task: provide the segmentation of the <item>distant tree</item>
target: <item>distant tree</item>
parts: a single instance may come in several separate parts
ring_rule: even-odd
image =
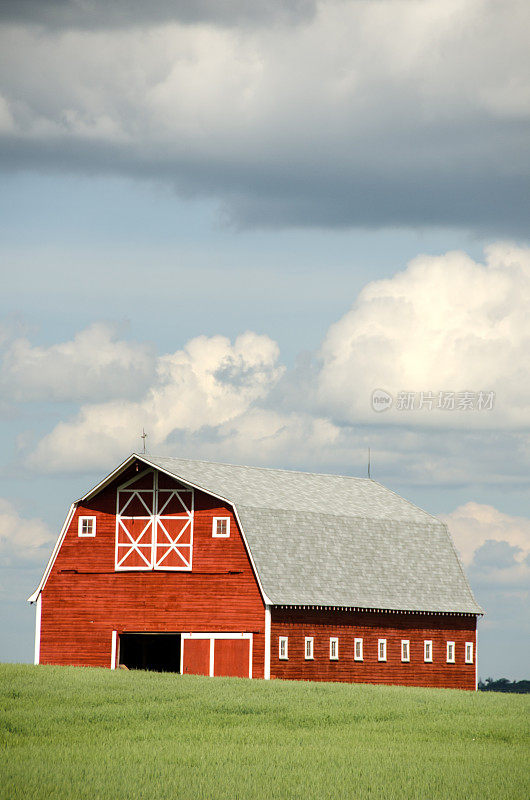
[[[485,681],[479,680],[478,685],[478,689],[481,691],[492,691],[508,693],[530,693],[530,680],[512,681],[506,678],[502,678],[495,680],[489,676]]]

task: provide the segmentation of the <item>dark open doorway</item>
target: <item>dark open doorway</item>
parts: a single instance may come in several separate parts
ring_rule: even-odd
[[[181,635],[176,634],[125,633],[120,635],[119,663],[124,665],[129,669],[135,669],[164,672],[180,673]]]

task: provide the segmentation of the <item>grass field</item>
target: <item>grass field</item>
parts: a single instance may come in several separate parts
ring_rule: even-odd
[[[530,793],[528,772],[530,703],[529,696],[357,685],[251,681],[92,669],[0,665],[1,739],[0,797],[12,800],[53,800],[192,799],[301,798],[397,798],[435,800],[506,798],[528,800]]]

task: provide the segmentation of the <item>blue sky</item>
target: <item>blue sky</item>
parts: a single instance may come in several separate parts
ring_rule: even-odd
[[[192,15],[187,5],[156,3],[150,16],[137,4],[76,4],[58,1],[5,5],[1,11],[0,166],[3,171],[0,201],[0,434],[3,440],[0,490],[1,660],[31,660],[34,612],[23,601],[33,591],[70,503],[138,446],[144,425],[152,453],[365,475],[368,446],[372,448],[372,476],[447,522],[485,616],[479,627],[479,674],[528,678],[530,387],[528,368],[530,277],[528,185],[530,96],[526,43],[528,5],[466,2],[413,4],[340,2],[267,4],[201,3]],[[398,410],[399,392],[463,393],[495,392],[493,409]],[[395,398],[392,410],[374,413],[370,394],[383,388]]]

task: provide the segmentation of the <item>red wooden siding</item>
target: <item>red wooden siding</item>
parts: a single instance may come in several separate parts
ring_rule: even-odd
[[[271,678],[394,684],[470,689],[475,689],[476,621],[475,616],[446,616],[440,615],[331,611],[314,611],[273,608],[271,614]],[[304,660],[304,637],[314,637],[314,660]],[[433,663],[424,663],[423,640],[433,640]],[[456,664],[446,664],[446,641],[455,641]],[[288,660],[279,660],[279,636],[288,636]],[[363,662],[354,661],[354,638],[363,638]],[[339,638],[339,660],[330,660],[330,636]],[[410,662],[401,662],[401,639],[410,639]],[[380,638],[387,640],[387,662],[378,662],[378,642]],[[473,642],[473,664],[465,664],[465,644],[468,640]]]
[[[182,641],[183,651],[183,673],[195,674],[208,676],[210,673],[210,639],[186,639]]]
[[[253,633],[253,675],[262,677],[264,673],[264,604],[236,522],[230,509],[216,499],[199,491],[195,491],[192,571],[115,571],[116,487],[135,475],[132,467],[82,507],[77,508],[42,594],[41,647],[41,663],[110,666],[112,632],[232,632]],[[214,516],[226,516],[231,518],[229,538],[212,538],[212,521]],[[96,516],[96,537],[78,538],[78,520],[80,516]],[[160,489],[174,487],[174,480],[164,476],[160,478]]]

